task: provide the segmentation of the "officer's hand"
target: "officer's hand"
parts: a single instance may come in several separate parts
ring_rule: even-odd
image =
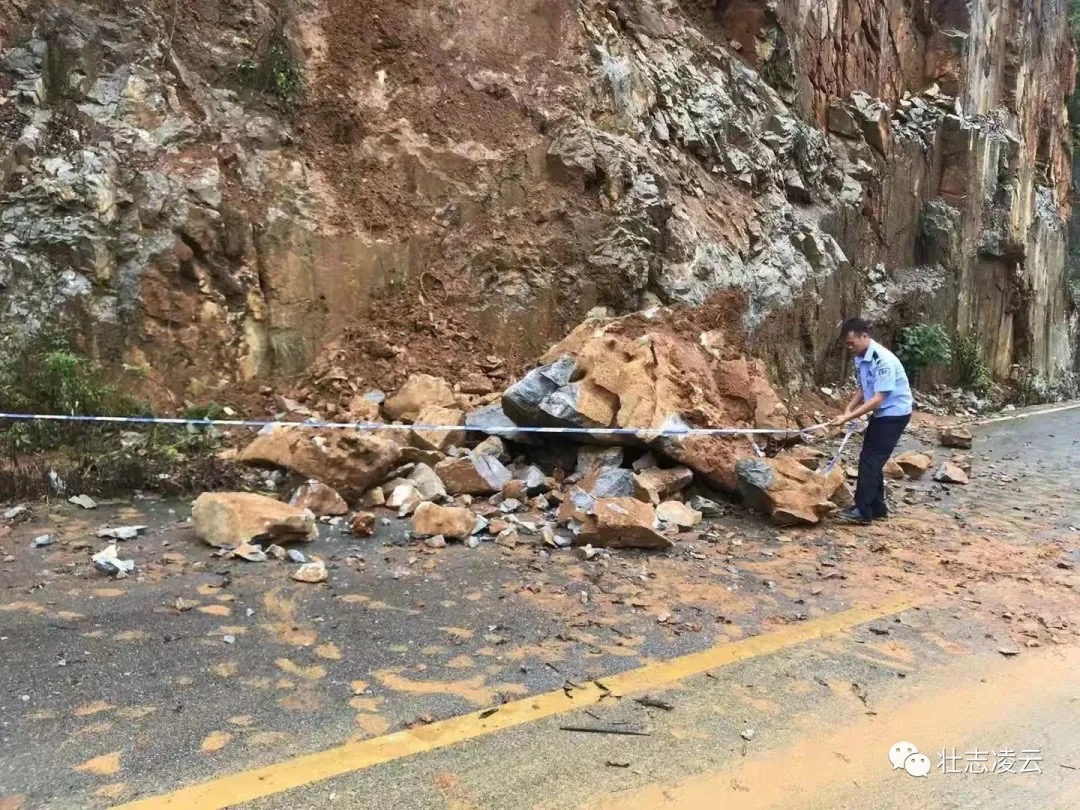
[[[850,419],[849,415],[845,413],[836,417],[829,423],[830,427],[838,428],[844,426]]]

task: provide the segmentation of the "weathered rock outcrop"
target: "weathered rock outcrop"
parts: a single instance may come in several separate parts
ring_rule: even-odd
[[[226,396],[237,382],[303,373],[346,404],[368,387],[397,388],[412,370],[470,383],[434,404],[469,411],[458,397],[484,396],[490,380],[525,366],[599,305],[621,314],[660,303],[686,305],[699,334],[711,330],[709,303],[719,292],[740,292],[740,326],[778,381],[793,386],[845,371],[833,331],[840,318],[860,310],[883,322],[886,340],[896,326],[924,319],[978,335],[986,361],[999,378],[1020,371],[1063,388],[1075,353],[1076,311],[1066,279],[1064,221],[1069,213],[1071,129],[1063,106],[1074,80],[1074,49],[1062,0],[1041,3],[763,0],[676,4],[670,0],[556,0],[541,9],[511,3],[497,16],[480,0],[459,0],[452,14],[422,14],[395,0],[282,6],[255,0],[182,3],[24,0],[0,14],[0,224],[0,279],[8,288],[0,312],[0,341],[7,352],[47,326],[83,336],[84,349],[141,372],[140,388],[164,405]],[[569,380],[544,414],[561,421],[570,406],[584,421],[609,422],[611,403],[585,380]]]

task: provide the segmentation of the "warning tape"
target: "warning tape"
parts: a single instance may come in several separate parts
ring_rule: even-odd
[[[361,431],[421,431],[446,432],[469,430],[493,435],[534,434],[616,435],[677,436],[681,437],[698,435],[715,436],[789,435],[796,434],[808,439],[813,431],[826,427],[828,422],[801,429],[747,428],[694,428],[690,427],[640,428],[579,428],[516,426],[492,426],[396,424],[310,420],[304,421],[281,421],[234,419],[202,419],[171,417],[106,416],[9,413],[0,412],[0,420],[23,422],[44,421],[106,424],[167,425],[173,426],[255,428],[262,430],[277,428],[346,429]]]

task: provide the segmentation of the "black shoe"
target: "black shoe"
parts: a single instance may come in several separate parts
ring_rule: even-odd
[[[874,514],[872,519],[875,521],[882,520],[886,520],[891,516],[887,510]]]
[[[870,525],[871,519],[865,517],[857,507],[850,507],[838,513],[837,518],[842,522],[863,525]]]

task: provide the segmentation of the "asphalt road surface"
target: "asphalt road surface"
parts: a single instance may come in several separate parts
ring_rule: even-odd
[[[868,528],[835,526],[778,531],[735,509],[704,532],[683,539],[668,557],[619,551],[587,562],[575,551],[545,553],[533,546],[427,549],[409,541],[403,526],[393,522],[365,541],[328,526],[312,548],[332,565],[329,585],[292,583],[286,562],[246,563],[213,559],[185,525],[186,504],[144,500],[85,511],[69,505],[35,506],[32,520],[10,526],[0,543],[0,810],[23,808],[541,808],[1072,808],[1080,806],[1080,487],[1080,408],[977,427],[971,485],[951,488],[924,481],[893,485],[894,520]],[[149,530],[121,547],[138,565],[127,580],[110,580],[87,564],[102,523],[146,523]],[[32,549],[35,536],[51,533],[54,544]],[[909,743],[896,765],[889,758],[896,743]],[[920,447],[917,429],[905,444]]]

